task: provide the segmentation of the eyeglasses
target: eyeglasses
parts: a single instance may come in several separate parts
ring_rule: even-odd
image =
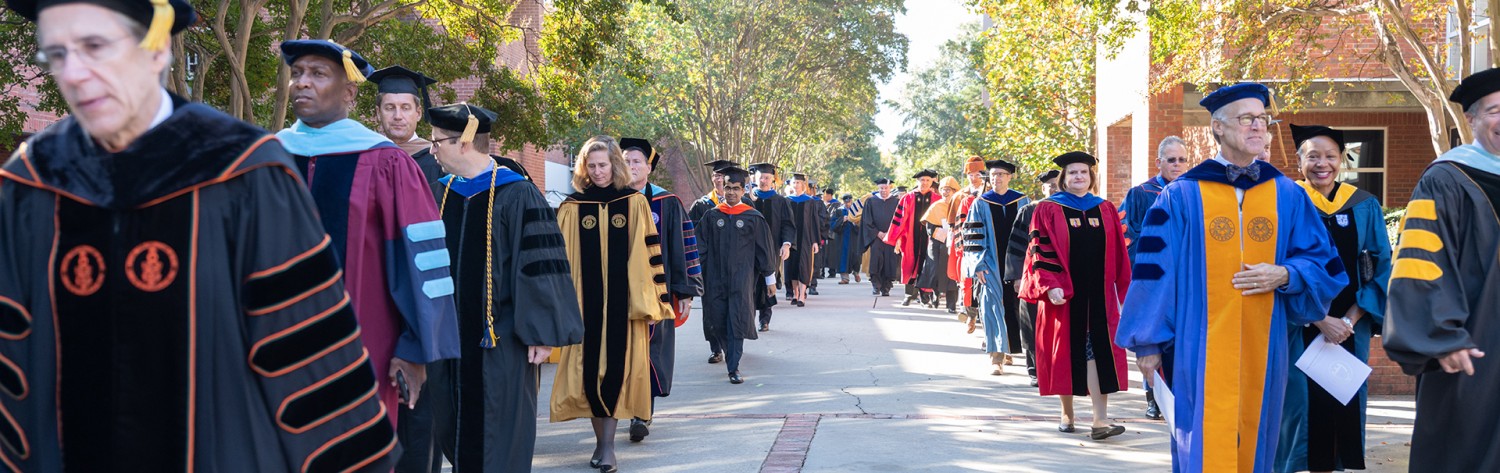
[[[75,58],[85,65],[91,66],[114,59],[125,48],[115,47],[120,41],[134,37],[129,33],[113,39],[94,37],[85,38],[74,47],[59,45],[42,48],[36,55],[34,59],[37,65],[55,74],[63,70],[70,58]]]
[[[1241,126],[1249,127],[1253,124],[1259,124],[1264,126],[1268,126],[1279,123],[1281,122],[1275,119],[1270,115],[1259,115],[1255,116],[1247,115],[1236,117],[1233,120]]]
[[[455,142],[461,138],[461,136],[453,136],[448,138],[438,139],[435,137],[431,140],[435,145],[439,143],[448,142]]]
[[[1184,157],[1173,157],[1169,158],[1162,158],[1162,160],[1168,163],[1187,163],[1189,162],[1188,158]]]

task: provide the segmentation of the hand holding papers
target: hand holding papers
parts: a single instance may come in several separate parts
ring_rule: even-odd
[[[1320,334],[1309,344],[1303,354],[1295,363],[1310,379],[1332,395],[1346,406],[1364,383],[1372,369],[1340,346],[1329,342]]]

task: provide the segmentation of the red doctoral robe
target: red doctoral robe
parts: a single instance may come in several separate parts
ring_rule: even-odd
[[[888,244],[897,248],[902,259],[902,283],[912,281],[918,274],[918,260],[925,257],[925,246],[919,250],[914,249],[914,232],[921,228],[922,214],[916,210],[916,198],[920,191],[913,191],[902,195],[884,241]],[[935,191],[929,191],[930,197],[929,204],[942,198]]]
[[[1084,218],[1074,222],[1065,213],[1065,208],[1053,197],[1040,202],[1035,211],[1019,296],[1023,300],[1037,304],[1036,335],[1037,371],[1040,393],[1044,395],[1087,395],[1084,348],[1074,345],[1074,340],[1084,340],[1084,334],[1072,334],[1072,304],[1078,300],[1103,294],[1107,334],[1094,334],[1093,353],[1099,366],[1101,391],[1107,394],[1125,390],[1128,385],[1125,351],[1113,343],[1120,316],[1120,305],[1126,295],[1131,276],[1130,261],[1126,252],[1117,209],[1108,200],[1098,204],[1100,223],[1103,227],[1105,247],[1103,261],[1073,261],[1074,249],[1070,240],[1070,224],[1091,225]],[[1103,287],[1075,287],[1076,272],[1088,266],[1103,273]],[[1062,288],[1065,301],[1062,305],[1052,305],[1046,293],[1053,288]],[[1112,374],[1103,365],[1113,365]]]

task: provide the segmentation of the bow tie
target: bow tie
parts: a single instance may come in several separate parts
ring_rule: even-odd
[[[1242,176],[1248,177],[1253,181],[1259,181],[1260,168],[1253,163],[1250,166],[1243,167],[1233,164],[1226,164],[1226,176],[1229,182],[1233,182]]]

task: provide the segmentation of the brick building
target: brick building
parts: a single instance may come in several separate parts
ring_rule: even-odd
[[[1329,58],[1340,58],[1319,69],[1337,80],[1314,81],[1307,94],[1313,97],[1331,97],[1331,101],[1313,100],[1296,113],[1276,113],[1275,106],[1270,110],[1281,123],[1270,128],[1271,163],[1296,180],[1301,177],[1288,124],[1323,125],[1346,131],[1348,156],[1342,180],[1375,194],[1386,207],[1404,207],[1423,169],[1435,159],[1426,114],[1410,92],[1383,65],[1369,58],[1375,41],[1342,38]],[[1176,135],[1188,141],[1188,156],[1196,162],[1212,158],[1218,150],[1211,135],[1209,113],[1197,104],[1205,92],[1187,83],[1158,88],[1150,57],[1151,33],[1142,26],[1117,55],[1096,55],[1096,149],[1102,162],[1100,194],[1118,204],[1131,187],[1157,174],[1155,159],[1157,145],[1166,137]],[[1385,356],[1379,336],[1372,341],[1370,392],[1374,394],[1414,394],[1415,381]],[[1275,102],[1276,86],[1286,78],[1259,78],[1272,89]],[[1474,61],[1488,65],[1488,57]],[[1487,20],[1474,26],[1488,28]],[[1150,95],[1151,89],[1166,90]]]
[[[501,46],[496,59],[497,63],[516,70],[529,71],[541,57],[539,41],[547,8],[543,0],[520,0],[509,18],[510,24],[519,28],[523,32],[520,40]],[[545,192],[549,191],[549,198],[555,200],[556,192],[567,192],[569,159],[562,149],[544,150],[529,145],[518,151],[505,155],[522,163],[533,177],[535,184]],[[36,91],[30,88],[18,88],[14,93],[19,95],[21,112],[26,114],[27,119],[20,136],[9,139],[0,139],[0,163],[5,159],[20,141],[56,122],[60,117],[56,114],[34,110],[38,100]],[[478,79],[463,79],[439,85],[453,88],[459,100],[468,100],[481,84]],[[373,128],[375,123],[365,123]]]

